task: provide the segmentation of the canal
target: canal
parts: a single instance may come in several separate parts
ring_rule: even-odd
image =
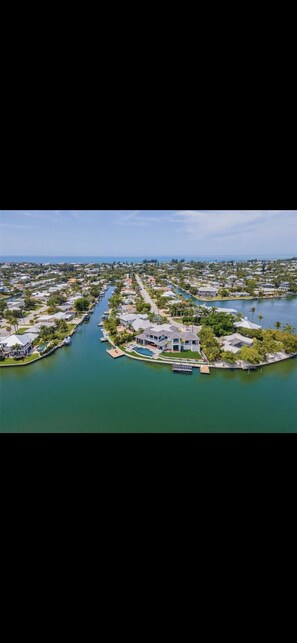
[[[182,295],[186,300],[192,300],[195,305],[205,305],[213,307],[226,308],[232,308],[237,310],[250,320],[261,325],[265,328],[274,328],[275,321],[280,321],[282,325],[290,324],[297,328],[297,296],[289,296],[282,298],[278,298],[254,300],[239,300],[217,301],[213,302],[209,301],[206,302],[198,299],[176,287],[173,288],[175,292]],[[254,314],[250,311],[254,306],[256,310]],[[259,321],[257,315],[262,315],[263,319]]]
[[[49,357],[29,366],[21,368],[0,368],[1,405],[0,410],[0,422],[1,432],[136,432],[215,432],[293,432],[297,430],[297,358],[264,368],[262,372],[222,371],[212,371],[210,376],[201,376],[198,369],[190,376],[172,374],[170,366],[149,364],[125,358],[113,360],[105,353],[108,345],[100,342],[101,333],[97,324],[108,304],[112,289],[109,289],[102,300],[98,303],[89,323],[82,325],[72,339],[72,344],[57,351]],[[292,321],[291,302],[281,301],[287,309],[283,309],[284,321]],[[253,302],[245,302],[250,309]],[[264,318],[269,315],[264,310]],[[234,306],[228,301],[229,308]]]

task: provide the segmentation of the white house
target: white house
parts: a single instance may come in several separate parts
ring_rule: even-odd
[[[261,326],[253,323],[245,319],[240,320],[242,321],[236,322],[235,321],[234,326],[238,328],[245,328],[255,330],[261,329]]]
[[[127,313],[121,313],[120,315],[119,313],[119,318],[122,324],[127,325],[132,325],[133,322],[137,319],[141,320],[145,320],[149,319],[147,314]]]
[[[21,335],[12,335],[1,340],[0,343],[4,356],[8,357],[9,356],[15,357],[28,355],[32,348],[33,341],[38,337],[38,334],[32,333],[28,333]]]
[[[144,332],[137,336],[136,340],[139,345],[150,345],[155,347],[162,351],[179,352],[184,350],[189,351],[196,351],[200,352],[200,345],[198,335],[190,331],[181,331],[175,326],[167,324],[163,324],[161,325],[152,325],[145,330]]]
[[[253,346],[253,339],[242,336],[240,333],[235,333],[228,336],[223,337],[223,344],[222,346],[224,351],[229,351],[233,353],[238,353],[243,346]]]
[[[213,297],[217,296],[218,292],[218,288],[210,286],[206,286],[208,287],[199,287],[198,292],[199,295],[202,296]]]

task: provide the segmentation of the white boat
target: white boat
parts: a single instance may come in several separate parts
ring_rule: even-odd
[[[103,327],[104,325],[104,324],[102,321],[98,323],[98,327]]]
[[[64,345],[69,345],[71,342],[71,337],[69,336],[65,338],[64,341]]]
[[[100,341],[103,342],[107,342],[108,340],[108,338],[104,336],[105,337],[100,338]]]

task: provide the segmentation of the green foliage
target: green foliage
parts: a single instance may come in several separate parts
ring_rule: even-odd
[[[142,300],[140,299],[136,301],[136,307],[137,313],[142,314],[150,313],[151,311],[151,305],[148,303],[146,303]]]
[[[34,299],[27,297],[24,300],[24,304],[25,310],[34,310],[37,302]]]
[[[229,295],[230,294],[228,289],[224,288],[223,288],[219,291],[219,295],[222,297],[228,297]]]
[[[201,319],[201,322],[204,326],[211,327],[216,337],[220,337],[226,335],[231,334],[235,332],[234,322],[232,316],[226,313],[214,313],[208,316]]]
[[[200,341],[202,349],[209,361],[214,362],[220,355],[220,346],[218,340],[217,340],[211,327],[203,326],[199,334]]]
[[[244,346],[240,350],[238,354],[237,352],[237,359],[239,359],[248,362],[252,364],[259,364],[262,360],[262,355],[258,352],[257,348]]]
[[[4,298],[3,300],[0,300],[0,318],[3,318],[5,310],[7,309],[7,303]]]
[[[82,297],[84,298],[77,299],[74,304],[75,310],[78,312],[83,312],[88,310],[89,308],[89,301],[86,297]]]
[[[237,358],[235,354],[230,351],[222,351],[221,354],[221,359],[226,362],[232,364],[234,364],[237,360]]]

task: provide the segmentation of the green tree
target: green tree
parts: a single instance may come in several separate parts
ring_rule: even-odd
[[[254,314],[256,310],[257,309],[253,306],[250,310],[250,311],[252,314],[252,319],[253,321]]]
[[[234,364],[237,360],[237,358],[235,354],[230,351],[223,351],[221,354],[221,359],[226,362],[232,364]]]
[[[276,329],[280,329],[281,327],[281,323],[280,321],[276,321],[274,324],[274,325]]]
[[[264,318],[262,314],[259,314],[258,317],[259,321],[261,322],[263,319]]]
[[[258,364],[261,362],[262,358],[261,354],[260,354],[256,348],[244,346],[240,350],[238,354],[237,352],[237,358],[244,361],[248,362],[252,364]]]
[[[75,310],[78,312],[83,312],[88,310],[89,308],[89,301],[86,297],[82,297],[84,298],[77,299],[74,304]]]
[[[283,330],[285,332],[289,333],[294,334],[295,330],[295,327],[292,325],[287,323],[284,327]]]

